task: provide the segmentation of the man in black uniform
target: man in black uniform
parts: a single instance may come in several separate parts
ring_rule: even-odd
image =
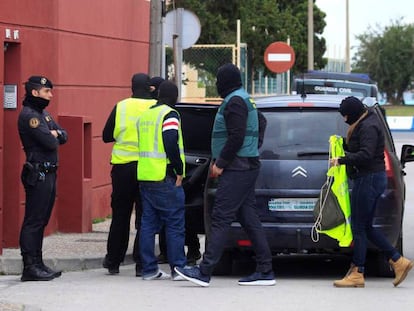
[[[32,76],[25,84],[26,95],[23,104],[23,108],[18,119],[18,128],[20,137],[26,156],[26,162],[23,167],[21,178],[26,193],[25,214],[20,234],[20,245],[24,268],[21,279],[23,281],[47,281],[60,276],[62,271],[55,271],[45,265],[42,259],[42,247],[44,230],[50,218],[56,195],[56,173],[58,166],[58,146],[67,142],[67,132],[59,126],[45,109],[52,97],[52,82],[43,76]]]

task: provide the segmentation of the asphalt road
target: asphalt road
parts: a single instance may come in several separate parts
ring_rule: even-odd
[[[0,276],[0,300],[12,303],[9,310],[6,305],[1,311],[10,310],[26,310],[69,311],[86,310],[90,311],[107,310],[158,310],[185,311],[258,310],[262,311],[269,310],[297,311],[304,310],[362,310],[366,311],[391,309],[396,310],[412,310],[414,306],[412,295],[414,291],[414,270],[398,288],[393,288],[392,279],[367,276],[365,288],[339,289],[332,286],[333,280],[341,278],[347,269],[348,262],[341,257],[298,256],[280,257],[275,262],[275,270],[277,277],[277,285],[270,287],[242,287],[237,285],[238,277],[251,271],[241,268],[237,275],[222,277],[213,277],[209,288],[197,287],[188,282],[158,281],[144,281],[134,276],[134,265],[122,266],[120,275],[114,276],[106,275],[106,270],[102,269],[65,273],[61,278],[48,282],[20,282],[17,276]],[[414,195],[410,188],[414,181],[414,163],[408,163],[406,169],[407,198],[404,226],[404,248],[406,257],[414,258]],[[414,133],[395,133],[394,137],[398,151],[404,143],[414,144]],[[168,272],[168,266],[161,266]]]

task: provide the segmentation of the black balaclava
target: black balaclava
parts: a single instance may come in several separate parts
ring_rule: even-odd
[[[363,103],[357,98],[353,96],[349,96],[342,100],[339,110],[342,116],[347,116],[347,118],[346,123],[350,125],[351,125],[357,121],[365,111],[366,109]]]
[[[39,90],[44,87],[45,88],[53,88],[53,84],[50,80],[43,76],[31,76],[25,84],[25,92],[26,90],[25,98],[22,105],[31,107],[37,111],[42,112],[49,104],[49,100],[40,97],[36,97],[32,95],[32,90]]]
[[[151,95],[153,99],[158,99],[158,93],[160,84],[164,81],[166,80],[161,77],[154,77],[150,79],[150,87],[154,87],[154,89],[150,91]]]
[[[164,104],[166,104],[171,107],[174,108],[175,105],[177,101],[178,95],[178,89],[176,85],[172,82],[167,80],[163,82],[162,82],[159,87],[159,97],[158,102]]]
[[[241,75],[239,69],[233,64],[229,63],[219,67],[216,78],[216,85],[218,93],[224,99],[228,94],[242,86]]]
[[[138,73],[133,75],[131,83],[132,95],[131,97],[135,98],[150,99],[152,98],[150,91],[150,79],[149,75],[142,73]]]

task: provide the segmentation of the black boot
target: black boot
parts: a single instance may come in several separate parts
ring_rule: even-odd
[[[102,266],[107,269],[108,269],[108,273],[111,275],[119,274],[119,264],[114,264],[109,260],[108,255],[106,255],[103,261]]]
[[[53,275],[53,278],[56,278],[61,276],[62,275],[62,271],[56,271],[45,265],[43,261],[42,255],[41,253],[39,257],[40,259],[40,265],[42,269],[48,273]]]
[[[23,262],[24,266],[23,271],[21,278],[21,282],[28,281],[48,281],[54,279],[53,274],[47,272],[47,271],[43,270],[41,265],[40,262],[40,258],[38,257],[34,257],[26,255],[24,256],[23,257]]]

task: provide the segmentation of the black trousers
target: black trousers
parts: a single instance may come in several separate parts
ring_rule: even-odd
[[[207,275],[211,275],[215,266],[220,259],[224,248],[224,243],[233,221],[237,219],[240,223],[251,241],[256,257],[256,271],[261,272],[268,272],[272,270],[272,261],[271,252],[256,209],[255,191],[255,183],[260,169],[253,169],[255,170],[239,171],[224,170],[222,175],[220,176],[214,204],[211,217],[211,223],[210,234],[204,255],[200,267],[201,272]]]
[[[41,255],[44,234],[44,230],[49,221],[55,200],[56,192],[56,172],[46,174],[44,180],[39,180],[33,185],[25,185],[26,200],[25,205],[25,213],[20,235],[20,247],[22,256],[26,256],[35,257]]]
[[[112,185],[112,194],[111,198],[112,218],[107,243],[107,261],[110,266],[117,266],[124,261],[125,255],[128,249],[129,241],[131,215],[134,207],[136,212],[135,227],[137,232],[135,238],[133,252],[134,261],[137,263],[141,262],[139,251],[139,236],[141,225],[142,207],[140,197],[139,187],[137,179],[137,161],[125,164],[114,164],[111,171]]]

